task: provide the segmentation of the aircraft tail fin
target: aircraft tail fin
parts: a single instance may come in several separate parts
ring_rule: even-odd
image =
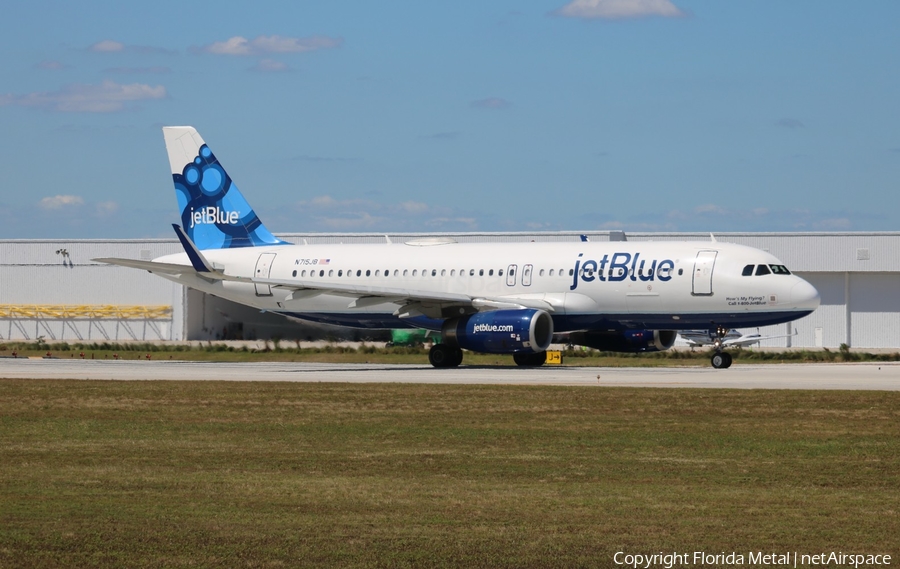
[[[201,250],[288,244],[273,236],[263,224],[194,127],[187,126],[162,128],[174,183],[183,228],[188,237]]]

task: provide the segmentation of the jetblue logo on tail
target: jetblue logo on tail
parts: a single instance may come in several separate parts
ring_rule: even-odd
[[[236,225],[239,221],[239,214],[235,211],[224,211],[217,207],[212,206],[208,206],[195,211],[194,208],[190,208],[190,223],[189,227],[193,229],[196,225],[205,224],[221,224]]]
[[[259,219],[206,144],[201,144],[195,157],[182,166],[182,172],[172,174],[183,226],[188,236],[200,250],[287,244],[272,235]],[[176,152],[182,152],[181,142]],[[173,142],[167,139],[167,145]]]

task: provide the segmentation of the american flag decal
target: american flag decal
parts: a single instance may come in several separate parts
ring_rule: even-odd
[[[326,265],[330,264],[330,259],[319,259],[318,265]]]

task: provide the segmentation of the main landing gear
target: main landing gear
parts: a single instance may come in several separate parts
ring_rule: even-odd
[[[429,361],[434,368],[441,368],[456,367],[460,365],[463,358],[463,354],[460,348],[451,346],[446,344],[434,344],[429,351]]]
[[[460,348],[451,346],[447,344],[434,344],[429,351],[429,361],[432,366],[436,368],[447,368],[456,367],[461,364],[463,357],[463,353]],[[513,354],[513,359],[518,366],[525,367],[538,367],[543,365],[546,361],[546,352],[540,352],[536,353],[517,353]]]
[[[724,339],[728,331],[726,328],[719,326],[716,330],[716,339],[713,344],[713,347],[715,351],[711,358],[711,364],[716,369],[728,369],[732,364],[732,356],[728,353],[724,351]]]
[[[538,367],[543,365],[546,361],[546,351],[534,353],[517,353],[513,354],[514,363],[521,367]]]

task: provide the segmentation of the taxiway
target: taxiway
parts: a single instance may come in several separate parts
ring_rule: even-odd
[[[440,369],[419,365],[297,363],[245,363],[123,360],[116,361],[33,359],[0,359],[0,378],[103,380],[157,380],[280,381],[297,382],[400,383],[619,386],[675,388],[799,389],[876,390],[900,391],[900,363],[810,364],[738,364],[726,371],[703,367],[671,368],[540,367],[536,368],[465,366],[454,369]]]

